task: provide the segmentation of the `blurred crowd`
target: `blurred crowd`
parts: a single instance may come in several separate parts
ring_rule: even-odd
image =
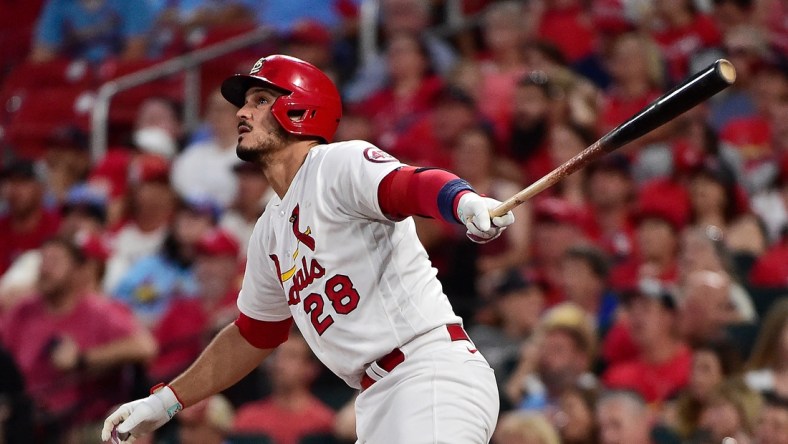
[[[515,209],[516,221],[498,241],[480,246],[467,241],[463,228],[420,217],[416,226],[445,290],[476,345],[497,372],[502,407],[494,444],[720,443],[727,436],[742,444],[788,444],[788,137],[788,0],[378,0],[215,1],[211,0],[0,0],[1,197],[0,202],[0,443],[99,443],[100,422],[114,405],[146,394],[152,384],[170,380],[192,362],[216,331],[238,316],[235,299],[244,272],[247,241],[272,192],[259,170],[236,159],[236,110],[218,93],[218,81],[270,53],[290,54],[319,66],[337,82],[346,105],[336,140],[366,139],[410,165],[444,167],[470,182],[477,191],[502,201],[549,172],[689,76],[726,57],[736,68],[737,80],[728,90],[571,176]],[[354,443],[353,392],[318,363],[296,330],[267,363],[231,389],[184,411],[147,443]],[[191,129],[183,121],[184,92],[172,87],[141,93],[123,117],[110,112],[110,147],[100,160],[90,157],[89,129],[73,109],[58,104],[63,88],[48,87],[60,74],[81,79],[167,59],[261,26],[273,29],[268,41],[203,67],[200,123]],[[361,33],[371,25],[377,37],[372,51],[361,57]],[[26,104],[37,99],[46,105],[22,123]],[[18,80],[39,80],[21,93]]]

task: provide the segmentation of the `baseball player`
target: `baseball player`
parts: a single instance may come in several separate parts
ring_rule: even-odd
[[[341,100],[333,82],[314,66],[293,57],[274,55],[257,60],[249,75],[234,75],[223,82],[222,95],[238,108],[238,158],[258,164],[276,193],[254,228],[248,251],[248,264],[237,302],[241,315],[217,335],[192,366],[170,383],[154,386],[149,397],[122,405],[106,419],[101,438],[126,443],[159,427],[181,410],[228,387],[257,367],[286,337],[293,321],[319,359],[350,386],[361,390],[356,402],[358,443],[489,443],[497,419],[499,400],[493,371],[471,342],[445,296],[426,253],[418,239],[411,215],[421,215],[466,225],[468,237],[475,242],[489,242],[515,220],[511,212],[492,219],[488,211],[500,202],[476,194],[467,182],[444,170],[409,167],[366,141],[330,142],[341,118]]]

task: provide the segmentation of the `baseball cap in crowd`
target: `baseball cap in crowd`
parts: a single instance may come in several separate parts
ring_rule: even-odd
[[[218,256],[230,256],[234,258],[238,257],[240,250],[239,244],[234,237],[224,230],[216,229],[208,232],[199,240],[196,246],[196,250],[198,254],[215,257]]]
[[[542,288],[544,283],[538,280],[535,274],[522,271],[518,269],[511,269],[505,273],[505,274],[493,289],[494,296],[500,297],[525,290],[535,286]]]
[[[23,180],[39,180],[39,176],[34,162],[27,159],[15,159],[3,167],[0,171],[0,180],[8,180],[12,179]]]
[[[111,248],[107,240],[101,236],[96,234],[77,233],[74,238],[74,243],[75,245],[86,259],[93,259],[104,263],[111,255]]]
[[[592,316],[575,303],[571,302],[564,302],[554,306],[545,312],[540,323],[540,328],[546,332],[557,329],[570,331],[579,341],[583,349],[591,356],[595,353],[597,345],[597,335],[595,321]]]
[[[665,221],[673,228],[675,232],[679,232],[686,224],[688,219],[688,213],[687,209],[678,203],[671,194],[662,193],[660,189],[654,188],[644,189],[639,194],[634,213],[633,215],[636,223],[639,223],[646,219],[659,219]]]
[[[328,28],[324,25],[316,20],[307,19],[297,22],[285,36],[286,40],[291,43],[310,44],[325,46],[329,46],[332,42],[332,37]]]
[[[580,225],[582,222],[582,215],[580,209],[563,199],[552,197],[538,199],[535,204],[534,209],[534,220],[538,222],[550,222],[573,225]]]
[[[88,184],[79,184],[72,187],[68,192],[65,198],[62,209],[63,214],[67,214],[75,210],[80,209],[91,215],[102,222],[106,222],[107,202],[107,195],[101,190]]]
[[[589,176],[598,171],[613,172],[629,177],[631,174],[631,161],[626,155],[615,153],[606,155],[599,159],[589,164],[587,168],[587,173]]]
[[[137,185],[142,183],[151,182],[169,183],[169,179],[170,165],[166,158],[158,155],[150,154],[140,154],[134,158],[129,166],[128,175],[128,181],[130,185]]]
[[[66,125],[55,128],[50,134],[46,141],[48,149],[49,148],[61,150],[62,149],[68,150],[85,151],[89,150],[89,145],[88,134],[83,130],[73,125]]]
[[[198,215],[210,216],[214,223],[217,223],[222,214],[222,208],[216,200],[208,196],[202,195],[194,195],[183,198],[183,208],[188,210]]]

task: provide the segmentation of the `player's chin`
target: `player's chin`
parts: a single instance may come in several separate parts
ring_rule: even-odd
[[[260,156],[256,148],[252,146],[245,146],[239,136],[239,141],[236,147],[236,154],[238,158],[244,161],[251,162],[256,160]]]

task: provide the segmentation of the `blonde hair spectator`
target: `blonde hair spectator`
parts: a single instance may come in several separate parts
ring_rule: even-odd
[[[542,413],[530,412],[511,412],[504,415],[499,422],[493,440],[493,444],[560,444],[558,432]]]

